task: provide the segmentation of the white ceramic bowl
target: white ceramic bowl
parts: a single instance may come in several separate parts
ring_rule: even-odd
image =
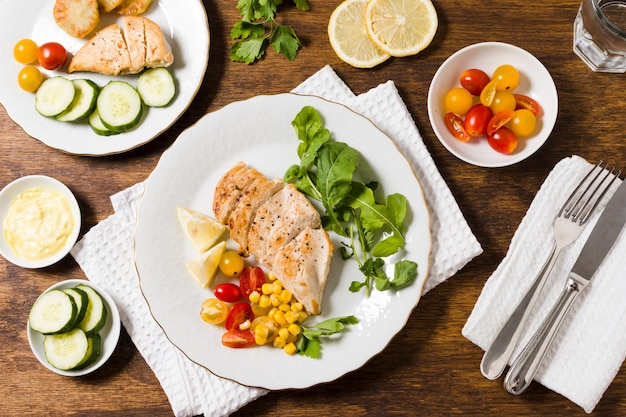
[[[32,175],[19,178],[8,184],[0,193],[0,227],[2,231],[2,236],[0,239],[0,254],[11,263],[26,268],[41,268],[49,266],[59,261],[67,255],[76,242],[81,228],[81,215],[78,203],[75,197],[68,187],[56,179],[47,176],[37,175]],[[53,191],[65,197],[69,203],[74,220],[74,224],[73,229],[66,242],[63,248],[49,257],[39,260],[31,260],[20,257],[16,255],[6,240],[4,232],[4,219],[6,218],[10,205],[14,198],[22,192],[33,188],[40,188]]]
[[[69,376],[81,376],[93,372],[99,368],[110,358],[116,347],[119,339],[121,328],[120,318],[118,309],[114,301],[106,291],[97,285],[87,280],[71,279],[54,284],[44,292],[56,289],[63,289],[72,288],[80,284],[86,285],[98,292],[105,302],[107,310],[107,317],[105,325],[99,333],[102,341],[101,353],[98,359],[90,365],[82,369],[73,371],[67,371],[58,369],[49,364],[46,358],[43,346],[44,335],[31,329],[29,324],[27,324],[27,331],[29,343],[32,351],[41,364],[50,370],[60,375]]]
[[[556,87],[550,73],[538,59],[528,52],[518,47],[509,44],[496,42],[487,42],[472,45],[457,51],[442,64],[431,81],[428,96],[428,112],[431,125],[437,137],[450,152],[460,159],[471,164],[484,167],[500,167],[514,164],[527,158],[536,152],[547,140],[556,122],[558,111],[558,97]],[[468,142],[462,142],[454,138],[447,128],[444,121],[445,109],[445,95],[451,88],[460,86],[460,76],[464,70],[475,68],[481,69],[491,75],[496,68],[504,64],[514,65],[520,73],[520,84],[513,92],[529,96],[537,101],[543,109],[537,120],[536,133],[529,137],[519,139],[517,149],[510,155],[498,153],[489,146],[485,137],[472,139]]]

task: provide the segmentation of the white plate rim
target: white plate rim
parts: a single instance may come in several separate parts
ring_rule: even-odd
[[[121,325],[118,307],[112,297],[102,288],[98,285],[90,281],[81,279],[68,279],[54,284],[44,291],[39,297],[50,290],[71,288],[81,284],[91,287],[98,292],[105,302],[107,310],[107,317],[105,326],[100,332],[102,340],[102,347],[101,354],[95,362],[83,369],[72,371],[61,370],[54,367],[46,360],[43,350],[43,341],[44,335],[31,329],[29,322],[27,320],[27,333],[29,344],[34,355],[43,366],[52,371],[60,375],[73,377],[86,375],[95,371],[104,365],[113,353],[118,343],[121,331]]]
[[[558,114],[558,93],[552,76],[543,64],[531,53],[517,46],[502,42],[483,42],[467,46],[459,50],[444,61],[435,74],[431,82],[427,98],[429,119],[435,135],[445,148],[462,161],[478,166],[490,168],[510,166],[526,159],[538,151],[548,139],[554,127]],[[538,121],[541,131],[527,139],[520,139],[520,146],[525,146],[522,150],[518,150],[510,155],[499,154],[488,146],[485,140],[463,143],[453,138],[442,121],[445,113],[443,102],[445,95],[443,84],[448,88],[461,85],[457,82],[462,70],[472,68],[480,68],[489,73],[499,64],[515,64],[521,72],[522,79],[516,92],[528,95],[537,100],[544,107],[544,113]],[[523,72],[532,65],[532,71],[540,75],[539,79],[545,82],[540,86],[536,85],[536,79],[528,81]],[[455,63],[462,60],[470,63],[459,66]],[[515,62],[509,62],[503,55],[514,58]],[[436,92],[434,86],[439,84],[443,86]],[[455,70],[448,70],[449,66],[458,66]],[[455,79],[456,83],[448,80]]]
[[[87,40],[72,38],[56,25],[52,17],[53,0],[40,1],[36,0],[2,0],[0,4],[0,23],[5,34],[0,45],[0,55],[5,59],[0,67],[0,101],[10,118],[30,136],[52,148],[72,154],[84,156],[104,156],[122,153],[146,144],[171,127],[184,113],[191,104],[203,81],[208,63],[210,37],[207,14],[203,4],[200,0],[156,0],[144,15],[159,24],[172,48],[175,60],[171,67],[177,86],[177,94],[172,103],[164,108],[145,108],[144,118],[138,127],[128,132],[111,136],[100,136],[94,133],[87,123],[64,123],[38,115],[34,107],[34,94],[21,90],[17,83],[17,74],[24,65],[13,60],[13,45],[22,38],[31,38],[39,44],[54,40],[65,46],[69,53],[75,53]],[[47,76],[60,75],[70,79],[85,78],[95,81],[101,87],[112,79],[126,80],[135,86],[138,74],[114,77],[82,72],[67,74],[65,70],[49,71],[40,68]],[[122,17],[112,12],[101,17],[98,29],[110,23],[121,21]]]
[[[432,248],[432,237],[430,233],[429,215],[422,188],[415,173],[406,159],[398,150],[393,141],[369,120],[351,110],[347,107],[319,97],[295,94],[279,94],[272,96],[259,96],[243,101],[230,104],[218,111],[209,114],[182,133],[174,144],[164,153],[155,170],[149,177],[143,196],[140,202],[135,230],[135,264],[139,280],[140,288],[152,315],[157,323],[162,329],[166,337],[192,361],[221,377],[232,380],[244,385],[272,389],[305,388],[321,383],[332,381],[347,373],[359,368],[374,356],[382,351],[399,331],[404,327],[411,313],[418,303],[421,295],[424,283],[428,275],[430,253]],[[328,116],[328,106],[344,115],[348,114],[368,124],[372,130],[388,140],[387,146],[393,146],[398,158],[402,160],[410,170],[412,176],[416,182],[410,186],[419,190],[419,196],[421,207],[414,207],[411,201],[411,208],[422,217],[414,223],[419,225],[420,231],[426,230],[427,237],[421,236],[427,247],[420,255],[420,259],[416,259],[419,265],[419,275],[417,280],[412,286],[392,295],[388,292],[380,292],[374,291],[370,299],[358,306],[361,313],[369,314],[373,316],[379,314],[381,310],[380,306],[387,304],[392,296],[399,306],[402,301],[402,309],[401,318],[394,323],[385,325],[385,332],[390,332],[382,337],[383,341],[375,339],[368,341],[374,346],[364,354],[360,355],[351,354],[347,365],[335,362],[326,364],[328,357],[316,360],[299,356],[287,358],[293,361],[309,361],[307,366],[317,366],[312,376],[291,378],[287,380],[278,378],[270,380],[257,376],[251,376],[245,372],[232,372],[228,370],[214,368],[215,363],[208,365],[197,357],[196,352],[189,352],[189,346],[181,346],[184,342],[173,331],[182,332],[186,334],[198,334],[197,329],[187,332],[181,329],[185,326],[193,327],[184,320],[177,319],[176,329],[163,321],[168,319],[158,310],[158,302],[153,295],[154,286],[150,287],[149,280],[156,280],[156,276],[163,273],[163,260],[159,259],[157,265],[153,265],[151,260],[146,262],[143,258],[143,248],[146,217],[150,216],[148,207],[156,207],[152,203],[153,195],[152,189],[161,191],[159,182],[162,174],[167,173],[172,174],[169,168],[165,168],[171,163],[176,166],[175,160],[177,148],[189,140],[191,144],[197,145],[193,137],[205,124],[216,123],[211,120],[226,112],[241,112],[241,105],[247,109],[256,108],[261,110],[270,107],[276,110],[275,104],[282,100],[295,101],[294,116],[299,110],[301,105],[310,104],[316,106],[322,106],[324,119]],[[161,222],[159,227],[163,233],[160,239],[164,241],[170,241],[180,235],[175,214],[171,214],[177,226],[167,229]],[[228,355],[238,355],[248,349],[236,350],[222,347],[219,338],[209,340],[209,343],[217,344],[216,349],[220,349],[220,362],[229,362],[228,359],[221,359],[223,354]],[[170,283],[163,282],[163,276],[159,276],[158,281],[159,290],[170,295],[180,289],[171,290]],[[179,278],[194,291],[200,288],[188,276],[183,276]],[[266,347],[252,348],[252,352],[267,348],[271,355],[285,355],[282,351]],[[333,349],[336,345],[341,349],[341,341],[330,341],[327,350]],[[294,139],[292,152],[294,159],[291,163],[297,163],[296,154],[297,141]],[[384,312],[391,317],[401,307],[394,307]],[[196,296],[199,306],[201,301],[211,295],[210,293]],[[171,304],[169,312],[165,316],[173,317],[170,311],[176,311],[180,306]],[[361,318],[361,322],[358,326],[366,325],[372,317]],[[168,175],[168,181],[172,181],[172,188],[177,187],[176,180]],[[320,364],[333,365],[334,369],[324,369],[324,365],[320,368]],[[321,317],[320,320],[328,317],[348,314],[333,314]],[[172,196],[165,196],[160,194],[159,197],[167,201]],[[183,282],[176,281],[175,286],[183,285]],[[347,287],[336,290],[348,292]],[[225,171],[215,167],[221,174]],[[148,237],[148,241],[153,241],[153,237]],[[355,295],[363,298],[363,293]],[[363,337],[373,337],[370,333]],[[212,136],[205,132],[204,137]],[[188,172],[181,175],[189,177]],[[159,203],[160,210],[165,208]],[[333,126],[327,126],[333,132]],[[182,200],[180,205],[187,205]],[[188,317],[196,314],[195,310]],[[258,356],[257,352],[249,355]],[[280,136],[282,131],[275,135]],[[200,325],[207,326],[206,322]],[[192,165],[193,161],[186,164]],[[355,314],[351,310],[349,314]],[[183,273],[181,269],[177,272]],[[186,166],[181,169],[186,170]]]
[[[63,183],[55,178],[43,175],[30,175],[16,179],[4,187],[0,192],[0,218],[2,222],[0,229],[2,232],[2,236],[0,240],[0,255],[10,262],[18,266],[31,269],[42,268],[49,266],[56,263],[65,257],[70,251],[76,242],[80,232],[82,221],[80,208],[77,199],[70,189]],[[4,220],[7,215],[11,202],[22,192],[33,188],[40,188],[54,191],[66,198],[70,206],[74,220],[74,226],[71,233],[62,249],[51,257],[35,261],[22,258],[16,255],[4,238]]]

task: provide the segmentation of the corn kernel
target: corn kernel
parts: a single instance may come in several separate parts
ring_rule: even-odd
[[[284,313],[288,311],[290,311],[290,305],[285,303],[281,303],[278,307],[280,311],[282,311]]]
[[[282,284],[280,281],[277,280],[272,283],[272,290],[273,294],[280,295],[283,289]]]
[[[287,343],[283,348],[284,352],[288,354],[288,355],[292,355],[296,353],[296,347],[294,343]]]
[[[275,338],[273,342],[273,346],[277,348],[282,348],[286,345],[286,341],[284,338],[278,337],[276,338]]]
[[[266,326],[262,324],[256,324],[254,330],[254,332],[255,336],[259,336],[264,338],[267,339],[269,335],[269,328]]]
[[[249,320],[247,320],[245,321],[239,325],[239,329],[241,330],[245,330],[250,329],[251,325],[251,321]]]
[[[277,310],[278,312],[278,308],[276,307],[271,307],[269,311],[267,312],[266,316],[271,319],[274,319],[274,315]]]
[[[289,332],[287,327],[281,327],[278,332],[278,336],[283,339],[287,339],[290,333]]]
[[[303,305],[299,302],[294,302],[296,303],[291,304],[291,310],[295,312],[299,312],[303,310]]]
[[[260,336],[255,335],[255,343],[258,345],[263,345],[267,343],[267,339]]]
[[[287,343],[292,343],[296,342],[297,338],[297,335],[296,335],[289,333],[287,338],[285,339]]]
[[[276,311],[273,318],[275,320],[277,324],[281,326],[285,326],[287,325],[287,321],[285,318],[285,313],[280,310]]]
[[[280,293],[280,298],[282,302],[287,303],[291,302],[292,298],[292,294],[289,290],[283,289]]]
[[[273,293],[269,295],[272,306],[276,307],[280,305],[281,304],[281,300],[280,299],[276,294]]]
[[[268,295],[273,293],[273,284],[271,283],[264,283],[262,286],[262,294]]]
[[[307,312],[301,311],[299,312],[298,313],[298,322],[303,322],[308,316]]]
[[[270,271],[267,275],[268,280],[271,281],[275,281],[277,279],[275,275]]]
[[[284,317],[286,321],[290,324],[295,323],[298,319],[298,314],[291,311],[291,310],[286,312],[285,311]]]
[[[287,329],[290,334],[297,335],[301,332],[301,328],[298,324],[292,323],[287,328]]]
[[[265,294],[260,296],[259,301],[258,303],[260,307],[264,308],[267,307],[271,307],[271,301],[269,297]]]
[[[258,303],[259,301],[260,296],[259,292],[255,290],[256,291],[252,291],[249,296],[249,301],[253,303]]]

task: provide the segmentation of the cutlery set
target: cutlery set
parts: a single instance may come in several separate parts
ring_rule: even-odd
[[[480,366],[481,372],[486,378],[493,380],[499,378],[503,373],[541,291],[559,257],[561,251],[575,241],[581,234],[591,216],[611,186],[622,174],[600,161],[587,173],[568,198],[556,216],[553,226],[554,242],[547,260],[526,294],[506,322],[483,356]],[[565,286],[559,298],[547,315],[539,328],[512,364],[504,378],[504,387],[510,394],[519,395],[527,389],[540,367],[564,318],[578,295],[585,288],[619,236],[626,220],[626,186],[622,183],[606,205],[584,246],[577,260],[568,275]]]

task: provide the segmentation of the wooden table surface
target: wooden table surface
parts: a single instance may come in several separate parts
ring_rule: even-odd
[[[25,134],[0,106],[0,187],[23,175],[44,174],[58,178],[75,192],[83,212],[83,234],[112,213],[109,196],[148,177],[161,155],[183,131],[205,114],[237,101],[257,95],[288,92],[328,63],[357,95],[393,79],[418,126],[427,147],[484,251],[451,279],[425,295],[403,329],[384,350],[361,368],[333,382],[307,389],[272,392],[237,411],[237,416],[386,415],[503,415],[583,416],[582,408],[535,382],[524,395],[516,397],[504,392],[500,381],[488,381],[478,371],[483,352],[460,334],[486,280],[503,259],[513,235],[537,191],[554,164],[575,153],[592,162],[602,158],[623,168],[626,164],[626,116],[626,80],[623,76],[591,72],[572,51],[572,26],[579,4],[578,0],[545,0],[531,5],[525,0],[504,0],[493,2],[474,0],[455,1],[433,0],[439,16],[439,29],[430,47],[413,57],[395,58],[371,70],[355,69],[340,61],[332,50],[325,32],[330,15],[340,0],[309,0],[311,11],[301,12],[287,0],[277,16],[294,27],[304,46],[293,63],[269,51],[265,59],[251,66],[229,61],[230,29],[239,16],[234,1],[204,0],[211,33],[210,59],[204,81],[190,108],[173,127],[148,144],[127,153],[102,158],[73,156],[50,148]],[[502,41],[517,45],[535,55],[551,72],[559,92],[559,115],[552,135],[538,153],[519,164],[502,168],[481,168],[464,163],[448,152],[435,137],[427,116],[426,99],[430,81],[444,59],[465,46],[482,41]],[[125,331],[110,361],[97,372],[82,378],[65,378],[52,373],[38,363],[27,344],[26,323],[29,308],[41,291],[59,280],[86,277],[71,256],[54,266],[43,270],[25,270],[0,259],[0,343],[2,350],[0,357],[2,415],[159,416],[173,415],[166,394]],[[626,411],[626,369],[624,365],[594,411],[595,415],[624,415]]]

